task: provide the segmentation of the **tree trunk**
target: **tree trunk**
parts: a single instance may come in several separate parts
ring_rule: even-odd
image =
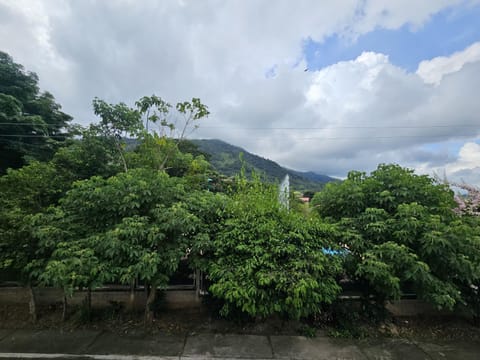
[[[63,301],[62,316],[62,322],[65,322],[67,317],[67,305],[68,307],[67,297],[64,291],[63,297]]]
[[[135,303],[135,281],[133,281],[130,285],[130,290],[129,299],[127,307],[127,311],[132,312],[134,311]]]
[[[35,293],[33,288],[29,282],[28,286],[29,296],[30,294],[29,303],[29,312],[31,319],[32,323],[36,323],[37,321],[37,307]]]
[[[87,320],[90,321],[91,319],[91,287],[88,287],[87,290],[85,302],[87,314]]]
[[[128,169],[126,161],[122,151],[121,146],[117,140],[118,139],[115,139],[115,143],[117,147],[118,152],[122,161],[122,162],[124,169],[125,172],[128,172]]]
[[[92,310],[92,289],[89,285],[89,287],[83,289],[86,290],[85,295],[85,297],[82,302],[82,309],[84,317],[85,320],[89,322],[91,320]]]
[[[145,311],[145,324],[146,326],[152,324],[152,323],[154,319],[154,312],[152,308],[151,308],[156,298],[156,283],[152,283],[150,287],[150,291],[147,298],[146,302]]]

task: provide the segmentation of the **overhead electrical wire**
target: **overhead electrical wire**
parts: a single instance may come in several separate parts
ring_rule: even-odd
[[[244,130],[320,130],[343,129],[424,129],[447,128],[479,128],[480,124],[459,124],[453,125],[440,124],[436,125],[354,125],[336,126],[314,127],[244,127],[222,126],[201,126],[199,130],[206,129]],[[298,140],[349,140],[372,139],[384,139],[407,138],[429,138],[460,137],[476,137],[476,134],[455,135],[450,133],[449,134],[433,135],[408,135],[364,136],[328,136],[298,137],[293,139]],[[69,135],[27,134],[0,134],[0,137],[13,137],[36,138],[66,138],[70,137]],[[7,122],[0,124],[1,125],[14,125],[27,126],[37,125],[42,126],[42,124],[29,123],[25,122],[21,123]],[[266,139],[268,135],[260,137],[255,137],[255,139]],[[50,124],[44,124],[48,127]]]
[[[443,134],[441,135],[406,135],[384,136],[359,136],[337,137],[316,137],[292,138],[295,140],[346,140],[369,139],[384,139],[407,138],[436,138],[453,137],[451,138],[460,137],[471,137],[476,138],[477,136],[473,134],[465,134],[463,135],[459,134],[455,135],[451,134]],[[14,137],[37,138],[70,138],[70,135],[52,135],[30,134],[0,134],[0,137]],[[262,139],[266,139],[270,136],[264,136],[262,137],[254,137],[253,139],[261,140]]]
[[[341,129],[398,129],[435,128],[457,128],[461,127],[476,128],[480,128],[480,124],[476,125],[472,124],[463,124],[461,125],[428,125],[406,126],[381,126],[377,125],[353,126],[336,126],[314,127],[237,127],[215,126],[201,126],[200,129],[217,129],[240,130],[318,130]]]
[[[442,124],[440,125],[356,125],[334,126],[310,127],[246,127],[224,126],[200,126],[200,129],[216,129],[239,130],[316,130],[339,129],[375,129],[379,128],[390,129],[405,129],[428,128],[458,128],[463,127],[472,128],[476,128],[480,127],[480,124],[458,124],[452,125]],[[18,123],[12,122],[9,123],[6,122],[0,123],[0,125],[25,126],[31,126],[35,125],[42,126],[53,126],[53,124]]]
[[[70,137],[70,135],[50,135],[32,134],[0,134],[0,137],[24,137],[41,138],[45,137],[46,138],[52,138],[56,137],[65,138]]]

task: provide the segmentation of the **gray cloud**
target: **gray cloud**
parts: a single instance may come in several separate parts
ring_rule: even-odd
[[[293,168],[343,176],[351,169],[372,169],[380,162],[398,162],[427,170],[452,160],[443,154],[421,150],[424,144],[455,139],[467,141],[479,136],[479,104],[474,95],[479,81],[480,64],[465,56],[449,60],[450,74],[434,75],[440,66],[428,61],[423,64],[429,76],[442,80],[432,85],[419,74],[409,73],[393,65],[382,54],[366,53],[357,59],[336,64],[316,72],[303,72],[302,41],[308,37],[320,41],[333,33],[351,39],[380,27],[394,29],[406,25],[417,29],[439,10],[464,2],[460,0],[415,2],[414,6],[403,1],[322,1],[306,1],[294,5],[289,1],[278,1],[274,5],[266,1],[84,1],[48,0],[35,2],[0,0],[0,27],[0,47],[40,76],[42,87],[51,91],[68,112],[73,114],[78,122],[85,124],[92,121],[91,100],[95,95],[111,102],[124,101],[131,104],[141,96],[155,93],[172,102],[197,96],[210,106],[211,114],[195,136],[223,139]],[[432,126],[477,123],[477,128],[432,127]],[[274,67],[274,77],[266,77],[266,72]],[[249,128],[276,128],[271,131]],[[398,126],[418,126],[414,128],[398,128]],[[373,128],[361,128],[366,125],[378,126]]]

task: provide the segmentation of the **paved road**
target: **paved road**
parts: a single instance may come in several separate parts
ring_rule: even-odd
[[[137,335],[121,336],[106,332],[86,330],[70,332],[64,332],[57,330],[16,330],[0,329],[0,358],[47,359],[115,359],[124,360],[137,359],[141,360],[154,359],[302,359],[357,359],[361,360],[378,359],[403,359],[414,360],[433,359],[476,360],[480,359],[480,343],[456,342],[429,342],[390,338],[363,340],[340,340],[321,336],[311,339],[299,336],[270,336],[203,333],[185,336],[163,335]]]

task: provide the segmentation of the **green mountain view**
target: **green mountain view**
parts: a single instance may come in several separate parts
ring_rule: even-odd
[[[267,178],[267,180],[274,182],[279,182],[284,178],[287,173],[290,177],[290,183],[295,190],[304,191],[308,190],[315,191],[319,191],[327,182],[339,180],[334,178],[312,172],[301,172],[285,168],[273,161],[251,153],[241,148],[216,139],[208,140],[203,139],[201,140],[189,140],[194,144],[198,146],[199,150],[209,156],[209,160],[219,173],[229,176],[233,176],[239,173],[242,167],[241,153],[247,174],[254,170]]]

